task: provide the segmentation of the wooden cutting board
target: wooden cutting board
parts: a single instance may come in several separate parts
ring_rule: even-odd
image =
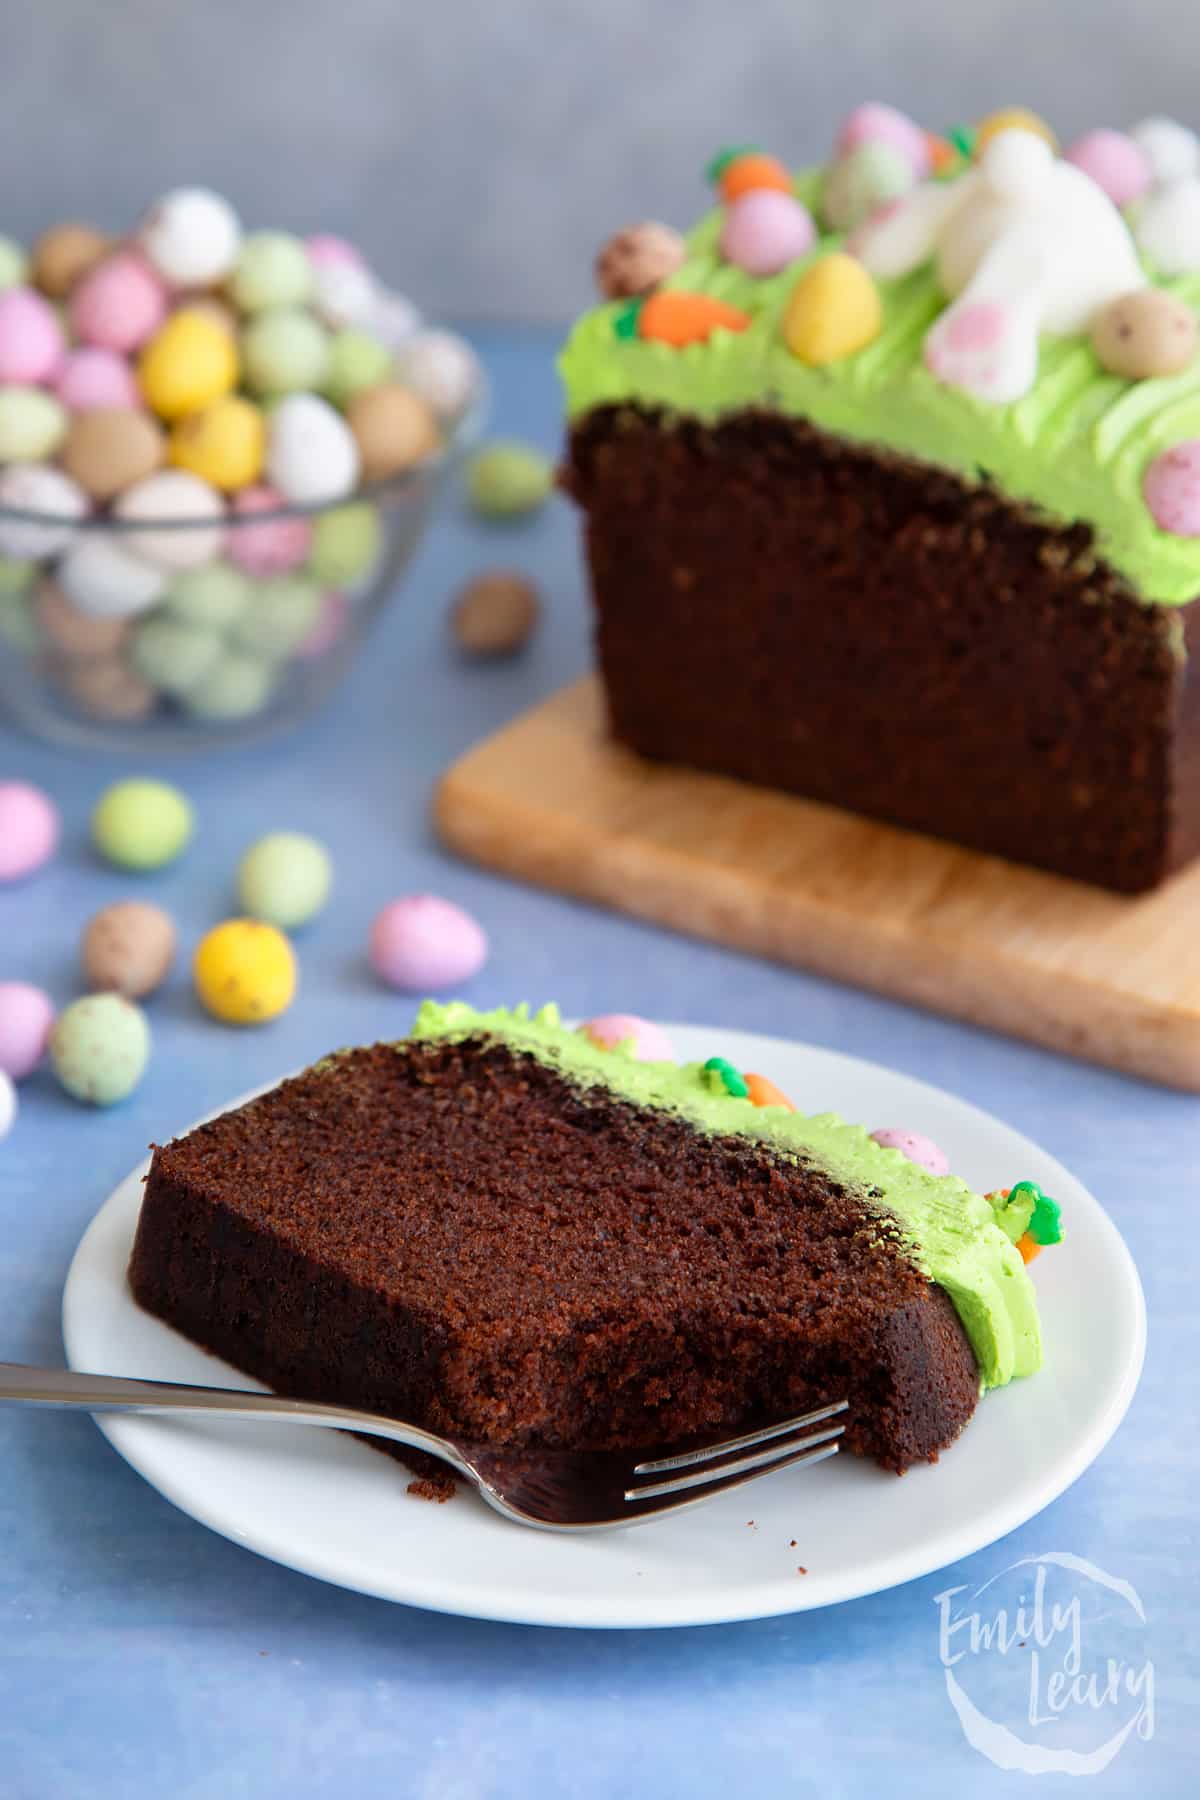
[[[562,691],[466,754],[442,777],[435,799],[435,821],[445,844],[470,859],[536,885],[605,904],[662,925],[813,970],[1173,1086],[1200,1092],[1200,862],[1148,898],[1119,897],[796,798],[735,781],[642,761],[606,738],[600,683],[591,676]]]

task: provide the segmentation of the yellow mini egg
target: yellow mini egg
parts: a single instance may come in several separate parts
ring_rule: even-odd
[[[821,365],[848,357],[873,341],[882,329],[882,304],[874,280],[861,263],[847,253],[835,252],[820,259],[800,278],[787,304],[783,324],[784,337],[790,351],[806,364]]]
[[[171,315],[142,351],[138,367],[139,382],[148,405],[162,417],[171,421],[205,408],[235,388],[238,377],[237,348],[228,331],[206,311],[184,308]]]
[[[1057,153],[1058,141],[1051,127],[1032,111],[1019,107],[1008,107],[991,112],[976,124],[972,156],[977,160],[990,140],[1002,132],[1009,130],[1023,130],[1041,137]]]
[[[175,422],[170,438],[168,460],[222,490],[231,491],[256,483],[263,468],[266,451],[266,423],[261,409],[242,396],[230,394]]]
[[[232,919],[214,928],[202,940],[194,954],[193,973],[197,993],[206,1009],[221,1021],[234,1024],[259,1024],[282,1014],[294,998],[296,983],[296,960],[287,937],[274,926],[258,920]]]

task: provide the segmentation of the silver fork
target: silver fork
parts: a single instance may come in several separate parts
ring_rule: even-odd
[[[512,1521],[546,1530],[577,1531],[624,1527],[701,1503],[778,1469],[819,1462],[837,1453],[844,1426],[824,1423],[847,1409],[844,1399],[724,1442],[636,1461],[632,1453],[508,1450],[444,1438],[403,1421],[335,1405],[282,1398],[276,1395],[0,1363],[0,1403],[105,1413],[169,1414],[206,1419],[239,1419],[336,1428],[384,1438],[436,1457],[472,1483],[490,1506]]]

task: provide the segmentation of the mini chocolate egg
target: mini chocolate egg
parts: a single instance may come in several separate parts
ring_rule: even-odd
[[[78,340],[125,354],[135,351],[155,333],[167,313],[167,295],[161,279],[142,256],[132,250],[120,250],[102,259],[83,276],[71,294],[68,309],[71,325]]]
[[[272,924],[254,919],[231,919],[211,930],[198,945],[192,966],[197,995],[212,1016],[231,1024],[262,1024],[279,1015],[289,1007],[295,992],[297,976],[295,956],[287,937]]]
[[[455,600],[451,614],[451,632],[459,648],[471,657],[494,658],[514,655],[526,646],[536,627],[540,611],[540,603],[536,586],[517,571],[493,570],[475,577],[462,588]]]
[[[88,495],[101,502],[110,500],[160,468],[165,455],[166,443],[161,427],[144,411],[124,408],[98,408],[71,418],[60,456],[64,468]]]
[[[54,390],[61,403],[72,413],[102,408],[130,410],[141,407],[141,395],[133,372],[127,360],[112,351],[93,346],[83,346],[68,352],[54,380]]]
[[[236,340],[240,324],[239,315],[230,303],[214,293],[203,292],[186,296],[177,310],[186,310],[206,318]]]
[[[228,395],[177,421],[172,430],[168,452],[170,461],[225,492],[249,487],[261,474],[266,452],[266,423],[261,409],[239,394]]]
[[[37,572],[35,564],[31,559],[14,558],[0,553],[0,597],[8,598],[27,592]]]
[[[115,992],[129,999],[141,999],[158,989],[168,976],[176,953],[177,935],[172,918],[160,907],[137,899],[112,903],[95,914],[87,925],[81,944],[81,959],[87,986],[93,991]]]
[[[110,238],[92,227],[78,222],[65,222],[44,231],[35,242],[31,252],[31,278],[42,292],[55,299],[63,299],[75,285],[110,249]]]
[[[189,691],[182,701],[188,712],[197,718],[217,722],[235,722],[255,716],[266,708],[272,698],[277,680],[277,665],[240,650],[230,649],[224,652],[202,681]]]
[[[791,353],[810,365],[819,366],[847,357],[873,341],[882,329],[882,302],[870,273],[853,257],[837,251],[823,257],[809,267],[797,282],[785,309],[783,323],[785,341]]]
[[[346,419],[357,443],[363,479],[370,481],[387,479],[411,468],[435,454],[440,446],[440,432],[432,409],[422,397],[398,382],[386,382],[358,391],[346,405]]]
[[[498,519],[514,517],[538,509],[553,491],[554,467],[550,459],[536,447],[514,440],[495,440],[479,449],[470,459],[466,472],[467,497],[472,508],[482,516]]]
[[[360,462],[357,441],[347,422],[328,402],[313,394],[288,394],[274,408],[269,419],[267,470],[269,481],[287,501],[301,505],[317,505],[342,499],[352,493],[359,476]]]
[[[337,590],[332,590],[322,594],[320,615],[314,627],[297,648],[296,659],[304,661],[316,661],[328,654],[345,636],[351,619],[352,608],[349,596]]]
[[[138,235],[143,252],[162,278],[174,287],[203,287],[223,280],[235,267],[241,242],[241,227],[235,211],[221,195],[201,187],[174,189],[155,203],[143,219]]]
[[[461,417],[482,389],[483,379],[481,367],[471,347],[457,334],[442,330],[425,330],[413,334],[397,348],[397,364],[400,380],[428,402],[440,420],[451,421]]]
[[[728,261],[752,276],[766,277],[777,273],[810,250],[816,241],[816,229],[807,208],[793,196],[771,189],[754,189],[740,197],[727,208],[719,242],[720,254]]]
[[[686,240],[672,228],[654,221],[646,221],[617,231],[602,247],[596,259],[594,270],[596,284],[603,297],[612,300],[637,297],[648,293],[678,270],[686,259]]]
[[[361,326],[395,353],[401,345],[406,344],[422,327],[422,317],[415,305],[407,296],[393,290],[378,288],[368,317],[359,322]]]
[[[127,533],[126,544],[139,558],[167,570],[191,568],[213,561],[220,552],[224,536],[225,508],[221,496],[211,485],[185,470],[164,470],[149,476],[124,492],[115,505],[115,517],[138,528]],[[142,529],[162,521],[162,529]]]
[[[92,843],[103,859],[119,867],[143,872],[158,869],[173,861],[187,846],[193,831],[193,811],[186,796],[171,784],[147,778],[128,778],[112,784],[104,790],[93,811],[90,823]]]
[[[821,214],[831,228],[840,232],[853,231],[884,205],[906,193],[914,184],[913,164],[899,150],[884,142],[865,142],[833,164],[827,172],[822,185],[820,203]]]
[[[18,286],[0,292],[0,382],[32,385],[50,381],[61,363],[66,347],[62,326],[57,312],[42,295],[30,287]]]
[[[898,1127],[894,1128],[881,1128],[869,1134],[873,1141],[882,1147],[898,1150],[904,1157],[932,1175],[940,1177],[949,1174],[950,1166],[947,1156],[936,1143],[919,1133]]]
[[[299,307],[281,307],[258,312],[248,323],[242,334],[240,347],[244,376],[248,386],[264,395],[281,394],[320,387],[325,380],[329,358],[329,341],[327,331],[312,314]]]
[[[1175,276],[1200,271],[1200,176],[1193,175],[1150,193],[1137,209],[1133,230],[1138,247],[1162,275]]]
[[[132,616],[148,609],[157,601],[165,585],[165,573],[124,548],[110,531],[80,532],[55,569],[56,579],[69,601],[81,610],[99,617],[116,618]]]
[[[36,387],[24,386],[0,387],[0,463],[21,462],[38,462],[55,454],[67,434],[69,417],[60,402],[52,395]]]
[[[238,569],[225,562],[215,562],[206,566],[181,572],[172,578],[162,600],[163,610],[172,617],[221,633],[233,626],[256,592],[252,581]]]
[[[1133,138],[1124,133],[1105,128],[1097,128],[1084,134],[1063,152],[1063,159],[1079,168],[1106,193],[1115,206],[1122,209],[1142,196],[1153,183],[1153,169],[1147,153]]]
[[[1018,107],[1007,107],[992,112],[979,121],[975,128],[972,155],[977,162],[991,140],[1005,131],[1020,130],[1041,138],[1056,154],[1058,146],[1056,135],[1048,124],[1029,109]]]
[[[64,1089],[79,1101],[103,1107],[127,1098],[142,1079],[149,1057],[151,1041],[149,1029],[143,1013],[133,1002],[114,992],[90,995],[72,1003],[58,1017],[51,1031],[49,1049],[54,1071]]]
[[[1178,443],[1160,453],[1148,464],[1143,479],[1143,496],[1149,511],[1160,529],[1175,536],[1192,539],[1200,537],[1200,438],[1192,438]]]
[[[0,472],[0,509],[8,508],[38,516],[24,519],[0,516],[0,552],[19,559],[41,560],[61,553],[73,539],[77,524],[88,512],[88,499],[79,484],[63,471],[38,463],[14,463]]]
[[[1147,287],[1119,298],[1100,310],[1092,321],[1091,344],[1104,370],[1132,381],[1168,375],[1187,369],[1196,356],[1200,328],[1195,313],[1183,300],[1158,288]]]
[[[370,572],[378,559],[382,542],[382,529],[378,507],[369,502],[359,501],[318,513],[313,520],[309,562],[310,572],[319,584],[339,588],[351,586]]]
[[[327,903],[332,880],[332,867],[328,852],[318,840],[301,833],[284,831],[267,834],[248,849],[237,867],[237,892],[239,901],[248,916],[265,921],[289,932],[310,921]]]
[[[138,364],[138,379],[144,397],[153,411],[170,422],[203,408],[230,392],[237,384],[239,367],[237,346],[226,329],[207,314],[184,307],[171,314],[142,350]]]
[[[260,583],[252,603],[242,614],[234,630],[236,645],[254,656],[270,662],[286,658],[295,652],[314,628],[319,618],[321,596],[318,584],[304,574],[293,573],[265,580]]]
[[[926,133],[909,117],[890,105],[877,102],[864,102],[852,110],[839,129],[836,141],[836,152],[839,160],[849,156],[861,147],[868,145],[882,146],[901,154],[909,165],[913,180],[923,180],[929,172],[930,156]]]
[[[34,655],[40,647],[40,638],[30,597],[27,592],[0,589],[0,639],[22,654]]]
[[[53,675],[78,709],[89,718],[107,723],[138,723],[151,715],[157,703],[156,691],[146,683],[120,657],[70,661],[53,666]]]
[[[276,489],[261,484],[235,494],[225,551],[231,563],[249,575],[260,578],[289,572],[307,561],[312,543],[315,523],[306,516],[287,512],[290,503]]]
[[[335,329],[353,325],[364,325],[369,321],[377,304],[378,294],[376,283],[365,265],[342,261],[318,264],[314,268],[314,287],[312,302],[315,311],[326,325]]]
[[[37,586],[34,603],[36,620],[42,638],[59,659],[80,660],[115,658],[120,654],[132,630],[130,619],[118,616],[98,616],[82,611],[72,603],[53,576],[43,575]]]
[[[476,920],[456,904],[432,895],[418,894],[399,898],[386,905],[375,917],[370,931],[369,954],[373,971],[387,984],[408,992],[426,993],[456,987],[472,978],[484,966],[488,953],[488,939]]]
[[[274,307],[301,306],[311,297],[314,283],[314,271],[304,245],[299,239],[282,232],[260,231],[249,235],[243,240],[229,284],[230,295],[243,311],[254,312]]]
[[[28,270],[28,262],[23,248],[12,239],[6,236],[0,235],[0,291],[4,291],[25,282]]]
[[[1137,124],[1129,134],[1145,155],[1150,165],[1154,185],[1162,187],[1200,172],[1200,139],[1194,131],[1176,121],[1161,117],[1154,117]]]
[[[49,995],[39,988],[22,981],[0,981],[0,1068],[13,1082],[22,1080],[34,1071],[44,1056],[54,1017],[54,1007]]]
[[[183,698],[207,676],[221,656],[224,646],[221,636],[211,628],[176,617],[160,610],[141,622],[135,633],[130,651],[130,662],[137,675],[152,688],[173,698]]]
[[[385,380],[392,371],[394,359],[392,351],[377,338],[360,329],[348,328],[337,331],[329,340],[326,366],[322,384],[323,392],[338,407],[344,406],[355,393]]]
[[[60,820],[57,806],[43,790],[25,782],[0,780],[0,883],[20,880],[39,869],[54,853],[60,836]]]
[[[579,1028],[580,1032],[598,1048],[612,1051],[623,1047],[632,1060],[676,1062],[676,1052],[672,1042],[657,1024],[636,1015],[618,1014],[596,1016]]]

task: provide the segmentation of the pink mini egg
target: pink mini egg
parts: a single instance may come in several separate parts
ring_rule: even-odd
[[[310,235],[304,242],[310,261],[319,268],[339,265],[367,269],[366,259],[354,245],[337,235],[328,233]]]
[[[727,209],[720,239],[720,252],[724,258],[752,276],[761,277],[775,274],[812,248],[817,234],[812,218],[804,205],[789,194],[772,189],[751,189],[732,203]]]
[[[228,533],[226,551],[230,561],[246,573],[256,577],[266,577],[289,572],[304,563],[310,554],[312,539],[312,524],[306,516],[295,516],[264,520],[260,523],[239,523],[244,519],[252,522],[255,515],[286,509],[288,502],[274,489],[264,484],[242,490],[232,501],[233,519]]]
[[[70,298],[69,314],[73,330],[84,343],[128,354],[149,340],[167,314],[168,298],[164,283],[144,257],[131,250],[121,250],[99,263],[83,277]]]
[[[62,327],[56,310],[41,294],[28,287],[14,287],[0,293],[0,382],[29,385],[45,382],[53,378],[63,358],[65,343]]]
[[[54,392],[70,412],[84,412],[103,409],[140,410],[142,403],[141,394],[131,365],[115,351],[94,346],[85,346],[68,352],[53,382]]]
[[[579,1029],[599,1049],[613,1050],[622,1044],[627,1044],[635,1060],[676,1062],[676,1052],[670,1040],[658,1025],[639,1016],[619,1013],[598,1016],[588,1021]]]
[[[1115,206],[1124,207],[1142,196],[1153,184],[1153,168],[1147,152],[1130,136],[1112,129],[1098,128],[1084,134],[1064,152],[1064,159],[1077,167],[1105,192]]]
[[[350,604],[346,594],[332,590],[322,597],[320,613],[313,628],[300,644],[296,654],[299,659],[307,661],[317,660],[334,647],[341,639],[349,622]]]
[[[466,982],[482,968],[488,953],[488,941],[481,927],[468,913],[449,901],[430,895],[411,895],[394,900],[382,909],[371,926],[369,949],[371,966],[385,983],[405,991],[422,993],[443,990]]]
[[[935,1176],[948,1175],[950,1166],[948,1159],[943,1151],[931,1140],[921,1134],[901,1128],[882,1128],[870,1134],[873,1141],[882,1147],[896,1149],[909,1160]]]
[[[43,1059],[54,1018],[54,1007],[48,995],[41,989],[21,981],[0,982],[0,1070],[16,1082],[29,1075]]]
[[[58,809],[41,789],[20,781],[0,782],[0,882],[16,881],[34,872],[48,860],[57,846],[60,827]]]
[[[883,103],[867,102],[855,107],[842,124],[836,140],[836,152],[840,158],[864,144],[873,142],[887,144],[905,156],[911,165],[916,180],[924,179],[930,169],[930,153],[926,134],[915,122],[897,109]]]
[[[1181,537],[1200,537],[1200,437],[1180,442],[1163,452],[1150,463],[1143,479],[1143,497],[1156,523],[1162,530]]]

